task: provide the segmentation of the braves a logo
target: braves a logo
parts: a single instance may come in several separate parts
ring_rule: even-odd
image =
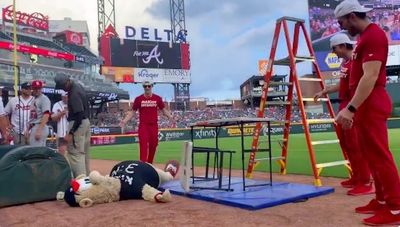
[[[149,55],[144,59],[143,60],[144,63],[147,64],[154,58],[158,63],[159,64],[163,64],[163,60],[162,58],[160,59],[158,58],[162,55],[160,54],[162,53],[158,52],[158,43],[151,51]]]

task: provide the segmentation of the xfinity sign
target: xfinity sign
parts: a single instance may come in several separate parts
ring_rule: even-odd
[[[131,26],[125,26],[125,36],[127,39],[146,40],[162,41],[169,42],[172,40],[172,30],[168,29],[161,29],[153,28],[155,29],[143,27],[139,28],[135,28]]]

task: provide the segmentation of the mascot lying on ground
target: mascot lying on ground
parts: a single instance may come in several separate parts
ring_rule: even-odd
[[[90,207],[96,204],[106,203],[130,199],[142,199],[155,202],[167,202],[171,200],[171,195],[169,190],[162,192],[157,189],[161,184],[172,180],[178,172],[179,162],[172,160],[166,164],[164,171],[144,162],[138,161],[124,161],[116,165],[111,171],[110,176],[102,176],[98,171],[92,171],[88,177],[82,175],[71,181],[71,187],[64,192],[60,192],[56,195],[58,200],[65,200],[71,206]]]

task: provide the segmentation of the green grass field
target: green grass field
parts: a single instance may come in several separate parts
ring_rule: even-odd
[[[296,174],[302,174],[311,175],[312,173],[309,157],[305,140],[304,134],[292,134],[290,138],[288,154],[288,164],[287,173]],[[91,158],[96,159],[121,160],[138,160],[138,144],[129,144],[125,145],[119,145],[91,147]],[[172,141],[170,142],[160,142],[156,156],[155,163],[164,163],[170,159],[174,159],[181,160],[182,141]],[[334,161],[343,159],[341,152],[338,144],[328,144],[315,146],[317,163]],[[220,149],[233,150],[237,152],[233,157],[233,169],[241,169],[240,137],[232,138],[220,138]],[[390,148],[396,160],[397,165],[400,166],[400,129],[389,129]],[[324,168],[321,175],[326,176],[347,177],[347,172],[343,166]],[[313,140],[327,140],[336,138],[334,133],[312,133]],[[213,139],[195,140],[195,146],[215,146],[215,140]],[[281,149],[278,143],[274,142],[272,147],[273,151],[273,156],[280,156]],[[204,165],[205,156],[199,154],[196,159],[195,165],[200,166]],[[263,161],[261,165],[257,166],[256,171],[267,171],[266,161]],[[250,147],[252,137],[246,137],[246,148]],[[274,163],[273,168],[274,172],[278,171],[279,164]],[[273,136],[272,140],[282,139],[282,136]],[[258,157],[267,156],[267,153],[259,153]],[[246,155],[245,164],[247,164],[248,157]],[[226,161],[225,166],[228,166]]]

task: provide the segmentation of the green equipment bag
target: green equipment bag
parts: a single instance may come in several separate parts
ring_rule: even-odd
[[[8,148],[0,145],[0,207],[49,200],[55,200],[57,192],[62,191],[69,187],[71,179],[71,171],[68,163],[65,158],[53,149],[46,147],[42,147],[22,146],[11,148],[6,152]]]

